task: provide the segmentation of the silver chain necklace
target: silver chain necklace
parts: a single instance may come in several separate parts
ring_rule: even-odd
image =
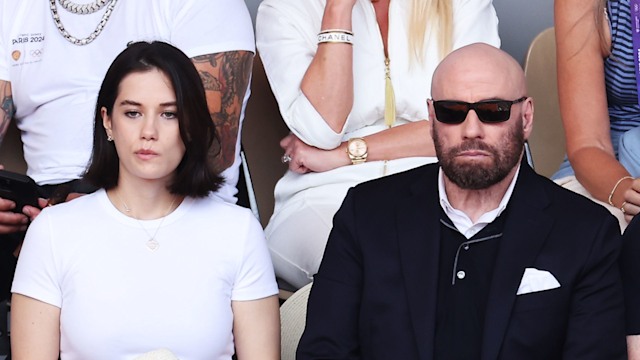
[[[120,196],[118,192],[114,192],[117,197],[123,205],[125,212],[131,217],[135,219],[143,230],[147,235],[149,237],[145,244],[150,251],[155,252],[160,246],[160,244],[155,238],[163,224],[166,219],[170,213],[177,198],[175,196],[166,211],[154,233],[151,235],[147,230],[140,220],[130,215],[131,209],[126,203]]]
[[[58,2],[63,8],[72,13],[77,14],[90,14],[96,12],[101,9],[105,6],[108,0],[97,0],[92,3],[86,4],[77,4],[69,0],[58,0]]]
[[[87,38],[79,39],[73,36],[64,28],[57,10],[56,0],[50,0],[50,8],[54,22],[61,35],[68,41],[75,45],[80,45],[78,46],[86,45],[92,42],[97,38],[104,28],[111,15],[118,0],[110,0],[107,6],[107,10],[102,17],[96,28]],[[91,11],[94,12],[105,6],[107,0],[99,0],[94,4],[86,5],[93,9],[94,5],[99,7],[98,9]],[[81,10],[70,10],[60,1],[61,5],[73,13]],[[103,4],[98,4],[101,2],[106,2]],[[69,6],[74,6],[78,4],[74,4]],[[69,2],[66,0],[65,4]],[[79,14],[85,14],[84,12]]]

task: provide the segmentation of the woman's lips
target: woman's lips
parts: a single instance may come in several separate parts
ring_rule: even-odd
[[[150,159],[157,156],[158,154],[155,152],[151,150],[146,150],[142,149],[135,152],[135,154],[140,158],[146,160]]]

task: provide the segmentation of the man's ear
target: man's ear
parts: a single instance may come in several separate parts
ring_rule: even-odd
[[[428,119],[430,123],[430,128],[429,126],[431,138],[432,137],[433,139],[433,133],[434,123],[436,120],[435,115],[435,111],[433,107],[433,102],[432,98],[427,100],[428,110]]]
[[[433,106],[433,101],[432,99],[428,99],[427,101],[428,113],[428,117],[429,121],[434,121],[435,119],[435,112]]]
[[[528,140],[531,133],[533,129],[534,107],[533,100],[530,96],[523,102],[522,109],[522,125],[523,127],[525,140]]]

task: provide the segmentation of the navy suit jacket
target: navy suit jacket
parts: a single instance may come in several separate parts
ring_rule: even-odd
[[[604,208],[581,196],[560,187],[536,173],[524,162],[507,208],[507,217],[492,276],[486,311],[480,359],[604,359],[609,360],[626,358],[623,297],[617,260],[621,244],[620,231],[616,220]],[[437,186],[438,164],[431,164],[402,173],[361,184],[350,190],[334,219],[334,224],[319,271],[315,277],[308,304],[307,324],[296,354],[298,359],[432,359],[434,352],[440,240],[440,209]],[[549,271],[562,284],[559,288],[516,296],[525,268],[533,268]]]

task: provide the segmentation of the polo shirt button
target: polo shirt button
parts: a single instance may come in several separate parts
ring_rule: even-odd
[[[458,271],[456,275],[458,279],[464,279],[466,275],[467,274],[463,271]]]

